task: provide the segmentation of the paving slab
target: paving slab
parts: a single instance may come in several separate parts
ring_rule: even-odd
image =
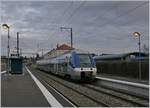
[[[27,72],[24,67],[23,72],[23,74],[17,74],[9,75],[5,73],[1,75],[1,106],[4,107],[48,107],[50,106],[46,99],[40,90],[31,77],[28,72]]]

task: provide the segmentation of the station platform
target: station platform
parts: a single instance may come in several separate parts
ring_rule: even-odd
[[[6,72],[1,74],[1,107],[49,107],[51,106],[46,99],[42,93],[39,88],[33,80],[30,75],[24,67],[23,70],[23,74],[16,74],[10,75],[12,74],[6,74]]]
[[[141,80],[133,78],[129,78],[125,77],[117,76],[105,74],[97,74],[97,78],[98,77],[111,78],[112,79],[126,81],[135,83],[139,83],[149,85],[149,80]]]

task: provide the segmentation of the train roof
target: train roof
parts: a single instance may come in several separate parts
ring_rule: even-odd
[[[61,58],[65,56],[71,56],[69,55],[73,52],[76,52],[78,54],[89,54],[89,52],[84,50],[78,49],[71,49],[73,50],[69,50],[60,55],[53,57],[44,59],[36,60],[38,61],[51,60],[55,60]]]

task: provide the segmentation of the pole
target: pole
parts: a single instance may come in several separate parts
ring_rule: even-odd
[[[22,56],[22,48],[20,48],[20,56]]]
[[[141,47],[140,37],[139,35],[139,78],[141,81],[141,62],[140,58],[141,54],[140,55],[141,51],[141,49],[140,45]]]
[[[71,43],[71,48],[73,48],[73,37],[72,28],[62,27],[60,27],[61,31],[63,29],[69,29],[70,31]]]
[[[43,56],[43,50],[45,49],[42,49],[42,58]]]
[[[19,32],[17,32],[17,56],[19,56]]]
[[[8,55],[7,64],[7,73],[9,73],[10,69],[10,60],[9,59],[10,49],[9,45],[10,35],[9,31],[10,33],[10,31],[8,27],[8,47],[7,48],[8,52],[7,57]]]
[[[72,32],[72,28],[70,28],[71,32],[71,48],[73,48],[73,39]]]
[[[141,59],[140,61],[141,53],[141,49],[140,45],[141,45],[140,39],[140,35],[142,35],[138,32],[134,32],[133,35],[134,36],[139,38],[139,43],[138,41],[139,49],[139,78],[141,81],[141,74],[142,76],[141,69]]]

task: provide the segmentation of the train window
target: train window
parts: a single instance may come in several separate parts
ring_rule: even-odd
[[[63,64],[58,64],[58,71],[61,72],[61,65]]]
[[[90,58],[88,54],[79,54],[79,59],[81,68],[82,67],[86,67],[91,66],[91,62]]]

